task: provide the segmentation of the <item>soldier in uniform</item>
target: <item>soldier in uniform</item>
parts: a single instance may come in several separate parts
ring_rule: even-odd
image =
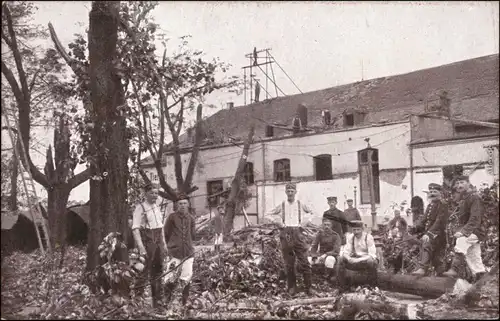
[[[454,237],[456,241],[454,249],[455,255],[453,259],[452,266],[444,275],[451,277],[457,277],[457,267],[464,259],[472,273],[474,278],[477,280],[486,272],[485,267],[482,261],[480,244],[479,242],[484,239],[484,232],[481,227],[481,223],[484,213],[484,206],[481,197],[474,192],[467,176],[460,176],[455,179],[453,186],[460,198],[460,202],[458,216],[458,226],[455,230]]]
[[[327,270],[327,275],[329,279],[334,275],[334,267],[339,255],[341,246],[341,239],[339,235],[331,229],[331,221],[327,219],[323,219],[323,227],[317,234],[314,240],[310,250],[311,255],[308,259],[310,264],[324,265]]]
[[[281,226],[280,237],[283,258],[285,263],[287,277],[288,293],[292,295],[297,294],[295,264],[297,260],[297,270],[302,272],[304,280],[305,292],[310,295],[312,294],[312,282],[311,267],[307,258],[308,247],[302,226],[310,220],[312,216],[312,211],[304,204],[299,200],[295,198],[296,192],[296,184],[292,183],[287,183],[285,187],[285,192],[288,198],[266,214],[266,218],[268,218]]]
[[[442,199],[442,187],[438,184],[432,183],[428,185],[429,190],[428,195],[429,204],[423,217],[413,229],[413,232],[421,235],[421,257],[420,261],[421,267],[413,274],[420,275],[426,275],[429,271],[429,264],[432,264],[438,276],[443,273],[443,262],[446,246],[446,226],[448,218],[448,206]]]
[[[348,231],[348,226],[349,222],[346,217],[344,213],[336,207],[337,205],[337,197],[331,196],[332,197],[327,197],[327,201],[330,208],[324,212],[323,217],[325,219],[329,219],[332,223],[332,230],[336,232],[341,238],[343,244],[345,244],[345,235]]]
[[[344,210],[344,213],[347,220],[350,221],[361,220],[361,217],[359,212],[357,208],[353,207],[353,201],[352,199],[348,199],[346,200],[348,207],[348,208]],[[349,232],[352,230],[350,229],[352,228],[348,227]]]

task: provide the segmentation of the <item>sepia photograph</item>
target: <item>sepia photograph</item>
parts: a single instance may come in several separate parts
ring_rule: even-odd
[[[497,320],[499,316],[499,1],[2,1],[1,65],[1,320],[285,320],[289,319],[352,320]]]

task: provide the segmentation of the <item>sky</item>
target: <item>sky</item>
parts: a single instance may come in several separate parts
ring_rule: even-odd
[[[252,52],[254,47],[258,49],[271,48],[270,53],[303,92],[312,91],[363,80],[405,73],[477,57],[499,53],[499,2],[343,2],[281,2],[221,1],[199,2],[170,1],[160,3],[153,13],[155,19],[172,39],[191,34],[189,41],[192,48],[204,51],[207,58],[218,57],[223,61],[232,65],[227,74],[243,76],[242,67],[249,63],[244,54]],[[75,33],[84,33],[88,23],[91,2],[63,1],[36,2],[39,9],[33,21],[46,26],[51,21],[64,47],[71,42]],[[226,108],[226,102],[233,101],[236,106],[243,105],[245,97],[226,94],[214,93],[206,101],[220,108]],[[286,95],[300,93],[278,67],[274,66],[276,82]],[[263,85],[266,77],[258,72],[257,76]],[[275,96],[275,88],[269,84],[268,90]],[[72,193],[71,198],[81,198],[80,193]],[[205,112],[205,116],[214,113],[214,109]],[[266,95],[262,90],[261,97]]]

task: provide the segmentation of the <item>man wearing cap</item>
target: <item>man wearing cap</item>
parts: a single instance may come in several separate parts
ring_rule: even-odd
[[[334,273],[334,269],[336,261],[337,261],[341,246],[341,239],[339,235],[331,229],[332,222],[328,219],[323,219],[323,225],[321,230],[317,234],[314,240],[310,250],[311,255],[308,259],[310,264],[316,264],[320,265],[323,264],[327,270],[327,274],[328,278],[332,277]]]
[[[337,280],[344,286],[345,277],[344,277],[346,269],[367,272],[371,277],[372,282],[377,283],[377,273],[378,259],[377,257],[375,243],[372,235],[363,231],[363,222],[360,220],[350,222],[353,232],[346,235],[346,243],[339,257],[339,261],[337,264]]]
[[[479,279],[486,271],[482,261],[480,243],[485,237],[484,232],[481,227],[481,223],[484,213],[484,206],[481,198],[478,194],[474,193],[471,185],[467,176],[459,176],[454,181],[453,186],[460,198],[460,202],[458,216],[458,228],[455,230],[454,237],[456,241],[454,249],[455,253],[453,260],[451,269],[444,273],[445,276],[453,277],[457,277],[457,265],[459,265],[461,260],[465,260],[475,279]]]
[[[330,208],[324,212],[323,217],[332,221],[332,229],[340,236],[342,240],[342,244],[345,244],[345,235],[348,231],[348,224],[349,222],[346,217],[344,213],[336,207],[337,205],[337,197],[331,196],[332,197],[327,197],[327,201]]]
[[[353,201],[352,199],[348,199],[346,200],[348,208],[344,210],[344,212],[345,216],[348,221],[361,220],[361,217],[359,212],[358,209],[353,207]]]
[[[176,211],[168,216],[163,228],[164,238],[168,248],[168,253],[169,259],[166,265],[168,271],[173,271],[165,275],[164,279],[166,286],[166,303],[168,304],[172,298],[178,282],[182,291],[182,304],[185,304],[189,295],[190,283],[193,273],[194,251],[193,241],[195,236],[195,221],[189,212],[190,208],[189,198],[186,194],[181,193],[177,195],[176,207]]]
[[[288,291],[291,296],[297,294],[296,282],[295,263],[297,260],[297,270],[302,271],[306,293],[310,295],[312,294],[311,288],[312,284],[311,267],[308,261],[307,253],[308,251],[308,245],[306,241],[302,226],[310,220],[312,216],[312,211],[303,203],[295,198],[296,192],[296,184],[292,183],[288,183],[285,187],[285,192],[288,198],[265,215],[268,218],[281,226],[280,237],[283,258],[285,263],[287,278]]]
[[[163,239],[162,234],[162,230],[164,219],[159,207],[156,203],[159,189],[155,184],[145,186],[145,199],[142,203],[137,204],[133,213],[132,222],[132,231],[136,245],[141,256],[146,256],[146,260],[145,277],[151,282],[151,290],[153,305],[156,308],[162,296],[161,291],[161,281],[159,280],[162,270],[162,264],[165,254],[166,248],[166,244]]]
[[[421,238],[421,249],[420,268],[413,273],[417,275],[424,275],[428,274],[430,265],[432,265],[438,277],[443,273],[443,259],[445,254],[446,244],[446,226],[449,214],[447,205],[442,199],[442,186],[433,182],[428,185],[428,199],[429,203],[422,218],[412,230],[413,234],[418,234]]]
[[[390,234],[394,234],[394,232],[402,237],[407,233],[408,225],[405,219],[401,216],[401,212],[399,209],[395,209],[394,212],[394,218],[389,221],[388,226],[388,230]],[[398,229],[395,232],[394,229]]]

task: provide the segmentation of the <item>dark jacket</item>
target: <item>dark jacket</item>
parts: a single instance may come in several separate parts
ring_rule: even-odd
[[[448,206],[444,201],[438,200],[439,201],[432,202],[428,205],[424,214],[421,220],[417,224],[415,228],[416,233],[427,234],[432,240],[436,239],[445,241],[446,233],[446,227],[448,220],[449,215]]]
[[[341,239],[339,235],[335,232],[330,229],[326,230],[322,229],[317,234],[312,244],[311,251],[312,255],[317,253],[321,254],[325,254],[337,257],[339,254],[341,246]]]
[[[174,212],[168,216],[164,226],[165,240],[167,244],[168,254],[170,256],[181,260],[193,254],[194,250],[193,242],[195,234],[195,219],[189,214],[182,214],[178,212]]]
[[[344,212],[345,216],[348,221],[359,220],[361,220],[361,217],[359,212],[358,209],[354,208],[348,208],[344,210]]]
[[[324,212],[323,217],[329,219],[332,223],[332,230],[338,234],[341,238],[343,244],[345,243],[345,239],[344,235],[348,232],[348,221],[346,218],[344,213],[340,210],[336,208],[334,210],[330,209]]]
[[[398,221],[400,222],[400,228],[402,232],[406,232],[407,230],[408,225],[405,219],[400,216],[401,217],[395,217],[389,221],[388,226],[389,231],[393,229]]]
[[[481,240],[485,238],[484,232],[481,228],[481,220],[484,213],[484,206],[481,197],[475,193],[468,193],[465,197],[461,202],[459,206],[459,210],[458,223],[459,227],[458,231],[467,237],[473,233]]]

